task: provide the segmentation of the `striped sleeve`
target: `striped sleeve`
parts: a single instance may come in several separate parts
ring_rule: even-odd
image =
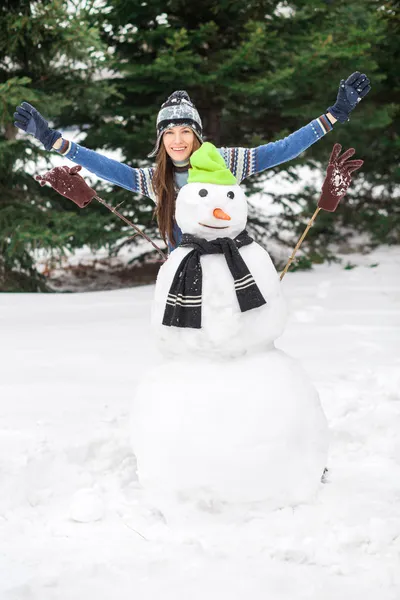
[[[157,201],[157,197],[152,183],[154,172],[154,168],[135,168],[135,179],[136,183],[135,190],[139,192],[143,195],[151,199],[156,203]]]
[[[327,133],[332,130],[333,126],[325,115],[322,115],[311,122],[283,139],[265,144],[252,149],[240,148],[220,148],[219,150],[227,166],[232,172],[239,183],[251,175],[291,160],[295,158]]]
[[[256,172],[256,164],[255,160],[256,154],[256,149],[236,148],[220,148],[219,151],[223,158],[228,168],[234,175],[238,183],[239,183],[251,175]]]
[[[326,115],[324,114],[317,118],[316,120],[320,126],[324,134],[328,133],[329,131],[333,129],[333,126]]]

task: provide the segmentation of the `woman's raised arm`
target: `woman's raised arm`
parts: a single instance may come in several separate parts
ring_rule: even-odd
[[[86,148],[78,144],[59,138],[52,147],[59,153],[75,163],[82,166],[99,177],[116,185],[132,191],[139,192],[155,201],[155,195],[152,184],[153,169],[146,168],[142,169],[138,168],[134,168],[105,156],[98,152]]]
[[[322,115],[283,139],[253,148],[221,148],[220,151],[228,167],[233,173],[239,183],[249,176],[293,159],[325,135],[332,130],[332,124],[326,115]]]
[[[59,154],[84,167],[102,179],[131,191],[139,192],[155,201],[156,199],[152,183],[153,169],[147,169],[133,168],[73,142],[63,139],[60,132],[49,128],[48,123],[40,113],[29,103],[23,102],[14,112],[15,121],[14,125],[42,142],[46,150],[55,149]]]
[[[252,149],[240,148],[221,148],[220,151],[228,167],[234,174],[239,182],[249,176],[290,160],[296,157],[331,130],[337,120],[343,123],[349,120],[350,113],[371,89],[370,81],[366,75],[356,71],[347,78],[340,81],[336,102],[327,108],[327,112],[303,127],[281,140],[268,143]]]

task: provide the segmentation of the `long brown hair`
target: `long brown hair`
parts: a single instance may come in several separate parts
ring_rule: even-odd
[[[164,241],[167,245],[167,238],[174,246],[178,240],[175,240],[173,232],[175,209],[175,204],[177,193],[174,180],[174,166],[172,161],[167,153],[164,145],[161,140],[160,148],[156,157],[156,165],[152,183],[157,196],[157,202],[155,212],[157,219],[159,230]],[[200,147],[201,143],[196,136],[194,136],[192,153]]]

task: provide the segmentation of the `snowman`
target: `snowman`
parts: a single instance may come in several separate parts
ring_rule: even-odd
[[[297,361],[275,348],[274,342],[283,332],[286,322],[286,308],[278,275],[267,252],[250,237],[246,231],[247,211],[246,197],[215,147],[206,141],[192,156],[188,182],[179,192],[176,204],[176,220],[183,233],[182,242],[161,268],[157,279],[152,315],[152,324],[165,359],[144,376],[136,391],[131,413],[131,435],[141,483],[158,497],[224,503],[265,502],[272,508],[308,501],[318,491],[328,452],[328,427],[316,390]]]

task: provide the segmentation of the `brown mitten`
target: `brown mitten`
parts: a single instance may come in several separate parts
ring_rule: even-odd
[[[339,143],[335,143],[330,158],[326,176],[322,187],[322,191],[320,199],[318,203],[318,207],[331,212],[335,211],[340,201],[346,194],[352,180],[351,173],[360,168],[363,164],[364,160],[347,160],[356,153],[354,148],[350,148],[339,158],[342,147]]]
[[[34,178],[43,186],[47,182],[59,193],[63,196],[69,198],[81,208],[86,207],[97,194],[85,181],[78,173],[82,168],[79,164],[71,168],[67,166],[56,167],[52,169],[43,176],[38,175]]]

